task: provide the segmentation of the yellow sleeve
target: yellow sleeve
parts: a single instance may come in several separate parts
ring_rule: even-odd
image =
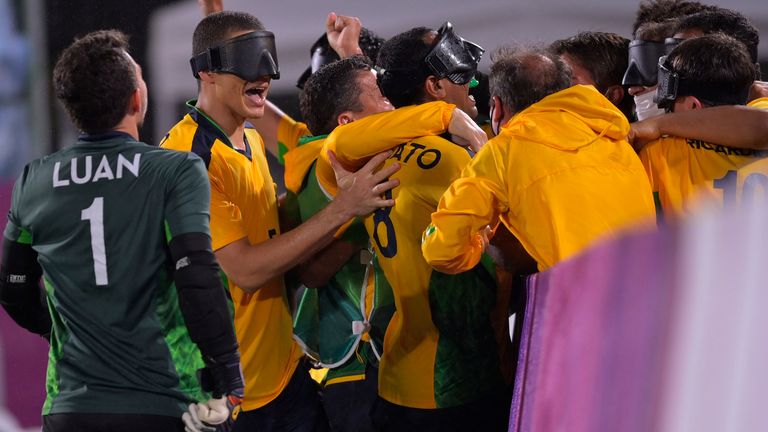
[[[747,105],[747,106],[764,110],[768,110],[768,97],[762,97],[764,98],[760,98],[750,101]]]
[[[294,149],[298,146],[299,139],[304,136],[311,135],[311,133],[304,123],[296,121],[288,115],[284,115],[280,120],[278,127],[277,134],[278,160],[281,165],[285,165],[284,158],[285,154]]]
[[[484,249],[481,232],[488,226],[495,227],[499,220],[499,214],[508,211],[505,181],[500,173],[503,172],[504,160],[498,148],[490,140],[462,173],[461,177],[452,183],[441,199],[436,212],[432,214],[431,223],[424,233],[422,243],[422,252],[427,262],[439,271],[450,274],[460,273],[471,269],[479,262]]]
[[[653,141],[642,148],[638,154],[649,180],[653,192],[658,192],[658,182],[657,177],[654,172],[653,153],[654,146],[660,145],[659,141]]]
[[[240,210],[226,194],[226,186],[222,177],[211,173],[209,168],[209,178],[211,185],[210,224],[213,251],[215,251],[224,247],[231,243],[247,236],[247,232],[244,227]]]
[[[370,157],[416,138],[424,136],[439,135],[447,131],[455,106],[441,101],[399,108],[393,111],[379,113],[338,127],[326,138],[324,147],[320,154],[316,171],[319,182],[329,193],[336,194],[335,177],[327,155],[329,150],[335,153],[339,161],[346,169],[356,170],[363,166]]]

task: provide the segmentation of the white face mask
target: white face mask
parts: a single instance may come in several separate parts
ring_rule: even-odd
[[[656,93],[656,88],[643,94],[634,96],[634,100],[636,108],[636,112],[638,120],[643,120],[661,115],[665,113],[665,109],[659,108],[653,99]]]

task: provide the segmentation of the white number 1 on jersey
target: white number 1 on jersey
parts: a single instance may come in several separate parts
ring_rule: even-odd
[[[81,220],[86,220],[90,221],[90,226],[91,244],[93,259],[96,284],[101,286],[108,285],[108,281],[103,219],[103,197],[96,197],[88,208],[81,211]]]

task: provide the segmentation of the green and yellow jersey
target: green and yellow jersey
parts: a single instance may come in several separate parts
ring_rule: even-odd
[[[492,327],[491,315],[496,303],[497,288],[493,266],[489,262],[461,275],[451,276],[434,271],[422,258],[420,244],[421,234],[444,191],[470,160],[469,151],[435,135],[446,131],[454,106],[439,101],[375,115],[337,128],[327,139],[317,167],[318,179],[324,190],[336,190],[330,179],[325,150],[333,150],[341,162],[354,170],[378,152],[395,147],[386,164],[399,163],[403,168],[392,177],[400,179],[400,185],[388,193],[396,202],[395,207],[378,210],[364,221],[373,244],[378,263],[394,292],[396,310],[386,332],[379,372],[379,395],[390,402],[407,407],[431,409],[463,405],[506,386],[499,363],[499,352]]]
[[[280,120],[277,131],[277,139],[278,153],[277,158],[280,163],[286,166],[286,174],[290,171],[289,166],[285,158],[285,156],[300,145],[300,141],[302,137],[311,135],[311,133],[304,123],[296,121],[288,115],[283,115]]]
[[[369,250],[369,239],[362,222],[357,221],[349,226],[338,240],[352,243],[360,248],[360,252],[351,257],[325,286],[305,290],[300,301],[294,320],[294,332],[306,351],[322,366],[330,369],[324,381],[325,385],[364,379],[367,365],[377,365],[383,349],[383,336],[394,308],[391,289],[383,277],[376,277],[372,254]],[[322,148],[325,136],[303,137],[297,148],[287,154],[286,162],[297,160],[314,162],[294,165],[293,175],[304,179],[288,186],[289,191],[287,199],[296,199],[299,210],[298,220],[303,223],[331,202],[331,197],[324,193],[317,180],[314,163]]]
[[[737,176],[737,171],[742,167],[757,161],[768,156],[768,151],[762,150],[732,148],[699,140],[670,136],[665,136],[646,145],[639,154],[651,183],[652,189],[657,196],[664,214],[681,216],[689,213],[704,202],[724,204],[733,201],[741,192],[744,179]],[[751,101],[750,106],[762,109],[768,109],[768,97]]]
[[[241,151],[233,147],[222,130],[202,112],[190,105],[192,109],[182,120],[173,127],[161,144],[165,148],[196,153],[206,162],[211,189],[210,213],[213,250],[217,250],[245,237],[253,245],[266,241],[280,233],[278,220],[276,186],[269,173],[262,139],[254,129],[246,128],[245,133],[246,150]],[[260,408],[276,398],[288,383],[302,356],[301,350],[292,337],[292,319],[283,278],[276,278],[249,295],[230,280],[228,284],[235,308],[234,323],[240,349],[242,367],[246,385],[242,406],[245,411]]]

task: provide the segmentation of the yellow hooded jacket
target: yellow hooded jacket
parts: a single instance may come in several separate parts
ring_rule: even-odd
[[[500,219],[518,239],[543,270],[579,252],[599,237],[613,234],[627,225],[638,222],[653,225],[654,205],[648,180],[639,159],[626,140],[629,125],[622,113],[592,87],[578,85],[548,96],[515,116],[502,128],[500,135],[487,143],[443,196],[423,239],[422,250],[427,261],[438,270],[448,273],[459,273],[475,267],[483,251],[481,232],[487,225],[494,226]]]

